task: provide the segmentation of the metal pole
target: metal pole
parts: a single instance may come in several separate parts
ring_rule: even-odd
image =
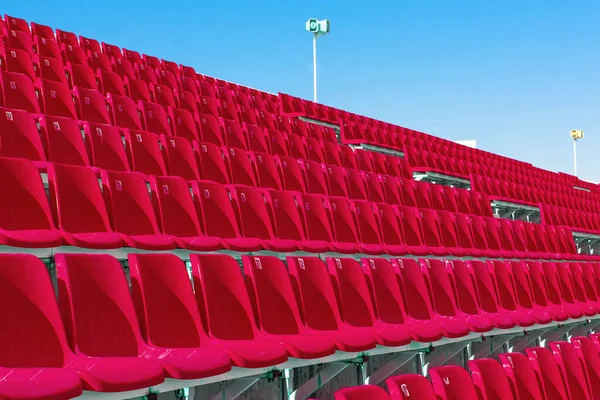
[[[577,160],[576,143],[577,139],[575,138],[574,138],[573,142],[574,144],[574,148],[573,146],[574,152],[574,176],[577,176]],[[315,84],[315,94],[316,92],[316,82]],[[316,99],[316,94],[315,97]]]
[[[313,35],[313,65],[314,95],[314,101],[316,104],[317,100],[317,62],[316,47],[316,43],[317,39],[316,35]]]

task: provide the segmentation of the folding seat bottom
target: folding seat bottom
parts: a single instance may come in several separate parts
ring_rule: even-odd
[[[281,344],[266,340],[262,340],[258,337],[253,340],[226,340],[212,339],[210,345],[226,351],[233,362],[236,366],[244,368],[257,368],[276,365],[285,362],[288,358],[288,354],[286,350]]]
[[[171,236],[165,235],[127,235],[121,234],[124,243],[129,247],[140,249],[149,250],[170,250],[176,248],[176,244],[174,240]]]
[[[69,233],[61,230],[63,237],[68,244],[79,247],[95,249],[113,249],[122,247],[122,242],[121,237],[119,234],[111,232],[103,232]]]
[[[158,363],[148,360],[135,357],[95,357],[91,358],[75,357],[68,362],[68,367],[77,371],[83,382],[83,389],[101,392],[117,392],[133,390],[143,387],[154,386],[164,381],[163,369]]]
[[[198,379],[221,374],[227,372],[231,369],[230,359],[224,351],[212,348],[154,348],[148,347],[141,357],[157,361],[164,370],[167,377],[175,379]]]
[[[82,392],[82,387],[80,378],[74,371],[58,368],[24,368],[8,369],[2,368],[0,371],[0,397],[4,398],[19,399],[32,399],[36,398],[55,399],[61,399],[78,397]]]
[[[16,247],[31,248],[44,248],[57,247],[62,244],[62,239],[60,234],[58,231],[50,230],[22,230],[14,231],[2,230],[0,233],[0,244]]]

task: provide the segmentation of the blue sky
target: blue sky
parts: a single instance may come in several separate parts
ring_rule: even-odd
[[[327,18],[332,22],[332,33],[318,41],[319,102],[454,140],[476,139],[480,148],[529,162],[547,169],[572,172],[572,144],[567,133],[572,129],[585,129],[587,137],[578,145],[578,166],[580,178],[600,181],[600,33],[600,2],[593,0],[387,0],[366,2],[349,0],[265,1],[255,0],[204,1],[106,0],[89,2],[65,0],[9,0],[3,2],[0,12],[38,22],[141,52],[193,66],[199,72],[275,93],[279,91],[306,98],[312,98],[312,47],[310,34],[303,29],[308,17]]]

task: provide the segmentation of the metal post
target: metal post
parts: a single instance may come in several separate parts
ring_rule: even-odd
[[[317,101],[317,59],[316,46],[317,38],[316,34],[314,35],[313,36],[313,71],[314,99],[315,104]]]
[[[573,150],[574,148],[574,176],[577,176],[577,157],[576,146],[577,140],[575,137],[573,140],[574,145]],[[316,98],[316,75],[315,76],[315,100]],[[316,74],[316,72],[314,73]],[[315,101],[316,103],[316,100]]]

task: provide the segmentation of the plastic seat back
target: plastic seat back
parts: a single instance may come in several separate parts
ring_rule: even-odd
[[[96,254],[56,254],[56,270],[59,288],[59,300],[61,312],[71,345],[78,354],[93,357],[137,357],[145,346],[140,331],[124,270],[119,262],[110,255]]]
[[[193,347],[199,347],[206,338],[203,328],[200,314],[195,300],[191,282],[184,264],[178,257],[172,254],[129,254],[128,259],[130,270],[132,296],[144,339],[149,345],[168,348]]]
[[[399,274],[403,285],[403,290],[407,312],[412,317],[419,320],[429,320],[433,318],[434,314],[429,285],[427,278],[418,262],[413,259],[395,259],[391,263]]]
[[[198,158],[198,163],[199,171],[203,180],[207,180],[225,184],[229,183],[229,179],[223,149],[212,143],[205,143],[203,142],[199,143],[195,142],[194,147],[195,153]]]
[[[0,230],[12,231],[21,230],[53,229],[54,225],[50,209],[42,181],[38,170],[31,162],[21,159],[0,157],[0,186],[5,194],[10,192],[10,196],[0,196]]]
[[[415,374],[404,374],[391,377],[385,380],[392,400],[437,400],[437,398],[429,380],[421,375]]]
[[[257,238],[267,240],[274,239],[274,233],[271,225],[268,211],[266,207],[266,196],[262,190],[241,186],[234,186],[231,192],[232,196],[235,200],[236,207],[238,211],[237,215],[241,232],[244,237],[249,238]]]
[[[306,326],[312,329],[319,330],[337,330],[342,324],[340,313],[333,286],[326,266],[318,257],[287,257],[287,263],[289,272],[293,283],[298,289],[297,295],[298,301]]]
[[[468,361],[468,365],[471,372],[474,385],[483,400],[516,400],[513,394],[509,381],[501,364],[497,360],[487,358],[472,360]]]
[[[107,96],[107,101],[110,106],[113,121],[115,126],[141,131],[142,129],[142,124],[138,115],[138,111],[134,102],[131,98],[124,96],[120,96],[110,93]]]
[[[157,134],[172,135],[171,128],[165,108],[155,103],[150,103],[139,101],[138,104],[145,130]]]
[[[285,240],[294,240],[300,242],[306,240],[304,232],[301,211],[302,199],[297,195],[287,191],[282,191],[270,190],[268,193],[268,200],[273,218],[272,223],[276,237]]]
[[[375,310],[379,319],[385,323],[394,324],[400,324],[405,323],[406,315],[406,311],[404,307],[405,302],[403,298],[403,294],[398,281],[398,277],[394,271],[392,265],[388,260],[381,258],[374,258],[364,259],[361,260],[365,275],[370,286]]]
[[[526,348],[525,351],[543,389],[546,399],[567,400],[571,398],[568,395],[564,382],[557,364],[550,349],[539,347]]]
[[[192,182],[192,188],[194,195],[194,201],[203,229],[207,236],[223,238],[236,238],[241,236],[239,230],[234,207],[233,197],[230,193],[228,188],[218,183],[207,181]]]
[[[486,262],[478,260],[474,260],[469,263],[472,270],[475,280],[479,299],[482,310],[492,313],[498,313],[501,309],[495,280],[490,269],[491,267]]]
[[[458,308],[457,301],[455,296],[452,278],[448,271],[451,267],[442,260],[438,259],[420,259],[421,268],[427,276],[430,283],[432,298],[432,302],[437,313],[441,315],[450,316],[455,316],[458,312]]]
[[[528,358],[524,353],[505,353],[498,356],[507,377],[511,384],[513,391],[513,395],[519,400],[545,400],[544,391]]]
[[[441,367],[432,368],[428,371],[432,381],[433,390],[440,400],[478,400],[479,398],[468,372],[459,366],[450,365]]]
[[[196,211],[188,183],[180,177],[164,177],[150,176],[150,184],[152,192],[152,199],[162,230],[164,234],[182,237],[195,237],[202,236],[200,223]]]
[[[572,344],[564,341],[550,343],[550,348],[554,356],[554,358],[563,378],[570,399],[591,399],[590,393],[590,389],[588,381],[588,374],[581,360]]]
[[[167,171],[160,147],[158,136],[150,132],[138,131],[127,129],[124,131],[126,151],[128,152],[129,162],[133,171],[140,172],[147,174],[161,176],[167,175]]]
[[[33,84],[29,77],[23,74],[1,70],[0,73],[0,88],[2,89],[4,100],[4,106],[8,108],[12,108],[26,111],[31,113],[40,114],[40,108]]]
[[[310,240],[316,241],[333,242],[333,231],[329,221],[329,215],[330,204],[324,196],[314,195],[301,195],[304,221],[304,228],[306,233],[306,237]]]
[[[90,164],[80,129],[76,121],[68,118],[45,116],[40,119],[40,130],[45,143],[46,152],[48,161],[64,164],[72,165],[89,166]]]
[[[328,269],[338,291],[340,302],[340,309],[345,322],[353,326],[364,326],[369,327],[374,325],[375,317],[372,301],[366,281],[361,266],[358,261],[348,258],[327,258],[327,262]]]
[[[5,108],[0,108],[0,155],[4,157],[22,158],[34,161],[45,161],[46,157],[38,129],[35,121],[32,115],[25,111]]]
[[[209,334],[219,339],[230,340],[253,340],[257,331],[251,304],[239,266],[234,259],[226,255],[192,254],[190,257],[196,301],[207,327]],[[222,318],[225,314],[228,318]]]
[[[358,244],[359,242],[359,234],[357,228],[354,212],[348,199],[336,197],[330,197],[329,199],[333,230],[335,235],[336,241],[341,243]]]
[[[107,107],[107,103],[106,99],[99,91],[92,89],[88,89],[81,87],[75,86],[73,90],[79,118],[88,122],[108,125],[112,124]]]
[[[231,182],[238,185],[244,185],[252,187],[257,187],[254,169],[249,155],[245,150],[234,148],[227,148],[227,159],[229,167]]]
[[[48,167],[48,173],[50,193],[50,201],[53,211],[56,211],[56,219],[58,227],[66,232],[75,233],[102,232],[111,232],[110,222],[96,175],[91,169],[84,167],[55,164]]]
[[[0,362],[5,368],[52,367],[62,367],[72,353],[69,349],[54,290],[48,272],[44,263],[33,255],[19,254],[0,254],[0,292],[3,304],[13,304],[9,307],[1,307],[0,316],[5,329],[4,333],[6,340],[3,344],[3,349],[0,353]]]
[[[271,334],[299,334],[302,324],[298,306],[288,273],[285,264],[279,258],[268,256],[242,256],[243,267],[246,280],[246,286],[251,299],[254,303],[257,319],[260,329]]]
[[[158,224],[145,180],[139,173],[131,172],[102,171],[102,178],[103,194],[111,217],[112,225],[115,231],[129,235],[154,235],[160,233]]]
[[[115,127],[108,125],[102,125],[84,122],[85,141],[89,157],[94,166],[102,169],[118,171],[129,171],[129,164],[120,131]]]
[[[179,176],[187,180],[196,180],[200,179],[200,175],[195,157],[194,152],[190,143],[186,138],[169,136],[161,135],[161,141],[163,156],[167,169],[169,175]]]

